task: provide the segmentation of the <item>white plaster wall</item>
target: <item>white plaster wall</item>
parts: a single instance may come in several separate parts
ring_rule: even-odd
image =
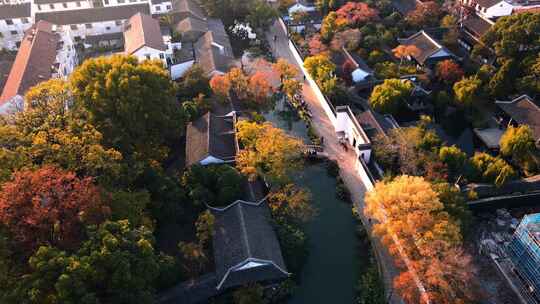
[[[1,35],[0,40],[0,48],[3,48],[11,50],[17,50],[17,43],[23,39],[24,33],[26,30],[32,26],[32,22],[31,18],[15,18],[10,20],[14,23],[8,26],[7,19],[0,20],[0,31]]]
[[[172,2],[168,1],[157,4],[151,4],[150,7],[151,14],[164,14],[170,12],[172,8]]]
[[[64,25],[63,28],[65,30],[70,30],[74,38],[75,37],[79,37],[84,38],[87,36],[101,35],[106,34],[123,32],[122,22],[126,20],[119,20],[119,22],[115,21],[107,21],[95,23],[91,23],[92,27],[87,29],[85,24],[76,24],[74,28],[71,28],[71,25]]]
[[[296,3],[288,9],[289,16],[293,17],[292,16],[293,14],[299,12],[305,12],[314,11],[317,9],[313,6],[305,6],[299,3]]]
[[[42,4],[33,4],[32,6],[33,12],[44,12],[59,11],[74,10],[81,9],[92,8],[92,2],[85,0],[79,1],[68,1],[60,3]]]
[[[513,5],[505,1],[502,1],[489,8],[481,8],[477,5],[477,10],[481,14],[488,18],[493,18],[511,15],[512,11],[514,7]]]
[[[142,48],[141,48],[131,55],[137,56],[140,61],[143,61],[148,59],[153,60],[155,59],[160,60],[166,63],[166,55],[164,51],[162,51],[152,48],[146,46]],[[164,58],[160,58],[160,53],[163,57]]]
[[[171,78],[174,80],[181,78],[194,63],[194,60],[190,60],[192,61],[189,61],[177,64],[174,64],[170,66],[170,70]]]
[[[204,166],[212,164],[222,164],[226,162],[222,160],[212,156],[209,156],[199,162],[200,164]]]

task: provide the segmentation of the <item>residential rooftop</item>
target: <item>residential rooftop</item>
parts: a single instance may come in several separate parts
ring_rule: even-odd
[[[17,4],[0,4],[0,19],[6,19],[25,18],[31,17],[31,5],[30,1],[25,3]]]
[[[36,13],[35,17],[36,21],[44,20],[56,24],[61,25],[82,24],[98,22],[122,20],[128,19],[132,16],[138,13],[150,14],[150,9],[148,3],[138,4],[108,7],[90,8],[84,9]]]

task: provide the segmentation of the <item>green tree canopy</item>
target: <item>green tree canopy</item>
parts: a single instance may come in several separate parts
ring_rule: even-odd
[[[401,109],[405,101],[410,95],[414,85],[408,81],[403,81],[399,79],[386,79],[383,84],[377,85],[373,90],[369,99],[370,104],[376,112],[396,114]]]
[[[236,200],[241,198],[242,192],[242,185],[243,179],[239,172],[234,168],[228,165],[212,166],[193,165],[185,172],[182,178],[182,184],[188,190],[188,195],[193,201],[197,205],[201,206],[207,204],[214,206],[224,206],[232,203]]]
[[[455,174],[459,174],[462,170],[467,160],[467,155],[457,147],[455,146],[446,146],[442,147],[439,151],[439,157],[442,162],[446,164],[451,172]]]
[[[521,13],[499,18],[497,21],[482,38],[483,45],[492,47],[495,51],[496,55],[500,57],[515,58],[520,52],[527,51],[536,51],[540,45],[540,14],[534,13]]]
[[[271,25],[278,13],[267,1],[261,0],[253,0],[250,6],[250,11],[248,17],[247,15],[247,20],[250,26],[256,29],[260,29],[265,30]]]
[[[29,260],[31,273],[24,276],[20,282],[19,297],[30,303],[152,303],[154,299],[154,283],[160,274],[161,258],[154,250],[152,232],[144,227],[134,228],[130,226],[128,220],[113,222],[106,222],[97,227],[89,229],[89,238],[76,253],[71,254],[51,247],[41,247]]]
[[[70,77],[76,108],[82,108],[89,112],[88,121],[100,131],[107,146],[116,148],[126,157],[132,157],[137,160],[161,160],[165,158],[168,152],[167,144],[170,145],[180,137],[183,124],[183,115],[181,115],[179,104],[176,102],[172,82],[161,62],[155,61],[147,61],[139,62],[137,58],[124,56],[111,56],[86,60]]]
[[[182,78],[180,82],[178,87],[178,91],[177,95],[183,100],[187,100],[192,99],[202,94],[205,96],[209,96],[211,91],[209,83],[210,79],[206,74],[206,73],[199,64],[195,64],[190,68],[189,68]]]

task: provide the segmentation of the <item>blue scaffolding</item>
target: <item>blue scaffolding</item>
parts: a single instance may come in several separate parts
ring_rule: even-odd
[[[528,291],[537,301],[540,299],[540,213],[525,215],[520,224],[516,230],[510,242],[507,247],[507,253],[509,258],[512,263],[517,274],[524,282],[527,285]]]

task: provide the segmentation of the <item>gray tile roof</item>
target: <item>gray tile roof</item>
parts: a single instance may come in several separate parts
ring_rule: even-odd
[[[178,21],[190,16],[195,17],[201,19],[205,19],[206,15],[203,10],[198,3],[192,0],[172,0],[172,8],[171,13],[176,17]]]
[[[0,4],[0,19],[11,19],[18,18],[31,17],[31,3],[27,2],[28,3],[18,4]]]
[[[236,156],[237,151],[236,144],[234,121],[234,117],[224,117],[216,116],[208,112],[197,120],[188,124],[186,134],[186,166],[190,166],[199,162],[209,156],[213,156],[219,159],[226,160],[230,159]]]
[[[413,55],[414,59],[419,63],[423,65],[426,61],[430,57],[440,50],[445,50],[448,54],[452,54],[448,50],[428,34],[422,30],[405,39],[398,39],[399,42],[404,45],[413,45],[417,47],[420,52],[417,54]]]
[[[493,24],[493,23],[486,20],[480,17],[475,14],[472,14],[469,16],[464,20],[463,19],[463,24],[464,28],[474,36],[474,38],[479,39],[490,29]]]
[[[145,3],[143,4],[139,4],[96,8],[75,10],[37,13],[35,17],[36,21],[45,20],[58,25],[83,24],[97,22],[121,20],[129,19],[132,16],[138,13],[150,14],[149,3]]]
[[[211,22],[209,19],[209,31],[204,34],[195,44],[196,56],[197,61],[207,73],[211,73],[215,71],[223,72],[227,72],[233,64],[234,58],[231,44],[228,36],[225,31],[222,23],[215,21]]]
[[[176,25],[176,30],[182,34],[182,40],[185,41],[195,42],[206,32],[208,31],[208,26],[207,22],[208,21],[193,17],[187,17],[182,20]]]
[[[476,1],[480,6],[485,8],[489,8],[497,4],[503,0],[476,0]]]
[[[540,105],[536,102],[530,97],[526,95],[521,96],[511,101],[496,101],[496,104],[515,121],[519,124],[528,125],[531,129],[533,131],[533,135],[536,141],[540,141]]]
[[[236,202],[221,210],[212,210],[215,217],[214,235],[213,239],[214,257],[218,284],[217,288],[222,289],[246,284],[259,281],[272,281],[282,279],[288,276],[277,237],[270,223],[270,211],[264,202],[258,204],[241,201]]]

